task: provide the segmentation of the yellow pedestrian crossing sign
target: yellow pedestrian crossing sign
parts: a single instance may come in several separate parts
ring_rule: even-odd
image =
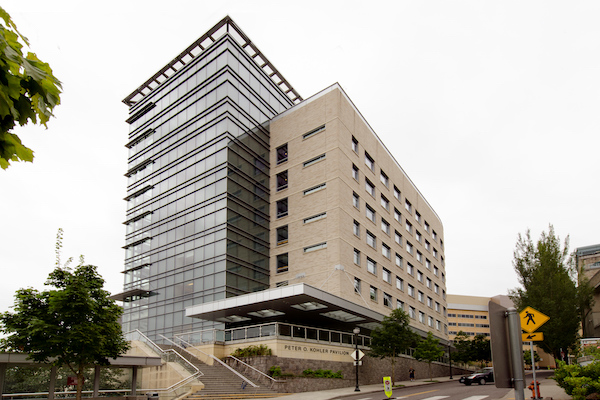
[[[546,322],[551,318],[542,313],[528,306],[524,310],[520,312],[521,328],[525,331],[529,333],[533,332],[543,325]]]

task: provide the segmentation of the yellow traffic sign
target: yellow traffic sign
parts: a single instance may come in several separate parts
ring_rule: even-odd
[[[542,341],[544,340],[542,332],[535,332],[533,333],[523,333],[522,336],[522,340],[523,342],[534,341]]]
[[[528,306],[520,313],[521,324],[522,330],[523,330],[529,333],[533,332],[543,325],[543,324],[549,320],[549,317],[542,313]]]

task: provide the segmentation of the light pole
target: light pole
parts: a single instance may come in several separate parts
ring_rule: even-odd
[[[450,375],[449,379],[453,379],[452,374],[452,367],[451,350],[451,345],[449,340],[448,342],[448,349],[449,367],[449,371]]]
[[[356,386],[354,392],[359,392],[360,391],[359,387],[358,378],[358,373],[359,359],[360,359],[358,355],[358,336],[360,332],[360,329],[361,328],[357,327],[353,329],[353,330],[355,341],[355,355],[356,353],[355,366]]]

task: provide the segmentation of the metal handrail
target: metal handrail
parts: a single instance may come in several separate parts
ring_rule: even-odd
[[[248,364],[232,355],[228,355],[227,357],[231,358],[244,365],[247,367],[248,367],[262,375],[274,382],[282,382],[279,380],[277,380],[254,367]]]

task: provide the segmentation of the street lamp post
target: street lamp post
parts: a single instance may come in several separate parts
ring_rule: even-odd
[[[361,328],[357,327],[353,329],[353,330],[355,341],[355,355],[356,353],[355,366],[356,386],[354,391],[358,392],[360,391],[359,387],[358,374],[359,359],[358,354],[358,336],[360,332],[360,329]]]
[[[449,340],[448,342],[448,349],[449,367],[449,371],[450,375],[449,379],[453,379],[452,374],[452,367],[451,350],[451,345]]]

